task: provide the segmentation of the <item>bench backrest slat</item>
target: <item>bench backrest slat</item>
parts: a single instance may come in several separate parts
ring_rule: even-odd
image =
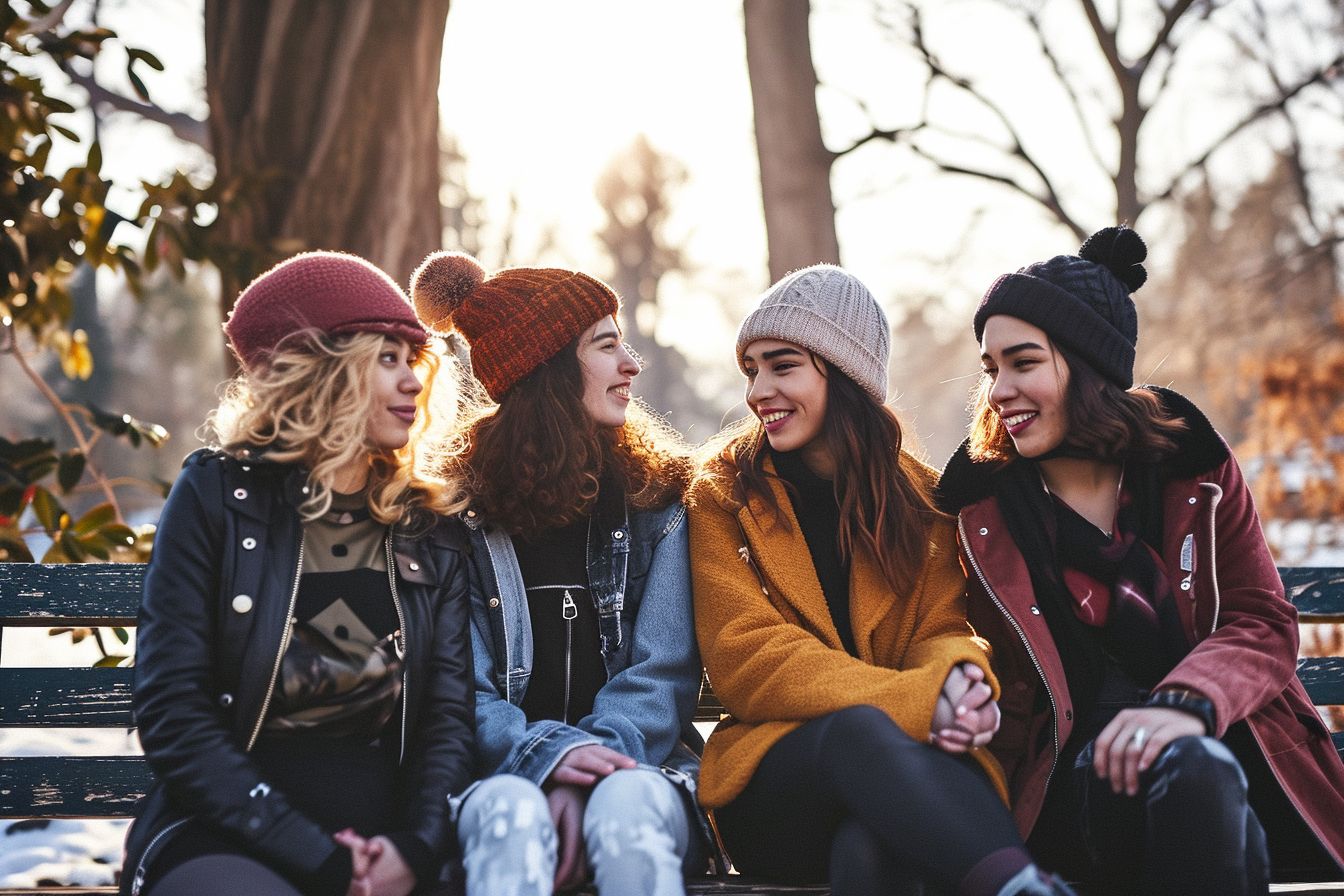
[[[153,779],[148,763],[140,756],[120,757],[0,757],[0,817],[126,817],[134,814],[136,804],[148,791]]]
[[[146,568],[142,564],[0,564],[0,626],[98,625],[103,626],[134,626]]]
[[[143,757],[0,757],[0,817],[118,817],[132,814],[134,805],[153,780]],[[102,564],[68,565],[0,564],[0,627],[73,625],[134,626],[145,566]],[[2,668],[0,678],[0,727],[80,727],[131,728],[132,670],[123,668]],[[1344,568],[1293,568],[1279,571],[1303,622],[1344,622]],[[1298,674],[1317,705],[1344,705],[1344,657],[1300,659]],[[697,713],[697,721],[717,721],[723,707],[706,683]],[[1334,735],[1335,746],[1344,753],[1344,733]]]
[[[133,670],[129,668],[0,668],[0,693],[7,695],[0,705],[0,727],[71,727],[134,728],[132,714],[132,686]]]

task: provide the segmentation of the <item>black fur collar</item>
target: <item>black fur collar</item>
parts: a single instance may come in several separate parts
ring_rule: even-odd
[[[1207,473],[1224,463],[1230,455],[1228,447],[1202,412],[1189,400],[1175,391],[1155,386],[1143,386],[1158,395],[1168,413],[1186,422],[1187,428],[1176,437],[1177,450],[1164,462],[1169,475],[1173,479],[1188,479]],[[940,510],[950,515],[956,515],[963,508],[994,494],[995,472],[1002,467],[994,463],[973,461],[968,454],[968,440],[962,443],[946,464],[935,491],[935,502]]]

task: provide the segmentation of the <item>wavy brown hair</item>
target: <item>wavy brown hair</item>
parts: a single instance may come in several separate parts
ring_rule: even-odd
[[[260,451],[271,461],[299,463],[308,469],[309,496],[299,509],[304,519],[318,518],[330,508],[335,477],[347,465],[365,460],[369,466],[368,506],[371,515],[382,523],[431,524],[435,515],[456,514],[464,505],[461,489],[452,481],[430,473],[447,446],[459,378],[454,360],[443,361],[433,350],[414,348],[413,364],[425,387],[416,397],[417,414],[407,446],[397,451],[375,451],[368,442],[368,425],[377,401],[370,384],[386,337],[372,332],[330,337],[312,329],[293,334],[261,369],[241,372],[228,386],[220,405],[207,418],[206,426],[226,452],[241,457]]]
[[[908,593],[923,571],[928,549],[928,525],[941,515],[932,504],[930,484],[916,480],[902,463],[903,428],[896,414],[834,366],[826,365],[813,353],[812,359],[827,376],[827,402],[823,422],[824,439],[835,462],[834,490],[840,513],[838,544],[842,559],[849,564],[861,545],[872,552],[888,582],[897,593]],[[781,524],[783,517],[770,481],[781,478],[764,470],[768,442],[764,428],[754,416],[739,421],[706,444],[698,476],[733,476],[732,498],[745,507],[753,496],[763,502]]]
[[[1184,421],[1174,418],[1165,411],[1157,394],[1143,386],[1126,391],[1104,377],[1079,355],[1046,337],[1055,356],[1057,376],[1063,374],[1057,359],[1067,364],[1069,376],[1064,398],[1069,427],[1063,443],[1071,452],[1108,463],[1122,463],[1127,460],[1156,463],[1176,450],[1176,438],[1187,428]],[[994,382],[988,374],[983,374],[972,395],[969,453],[973,459],[1005,462],[1019,455],[1006,428],[989,398]]]
[[[577,521],[590,513],[604,480],[621,489],[630,507],[640,510],[662,508],[681,498],[690,475],[689,451],[674,430],[637,401],[629,405],[624,426],[614,428],[596,425],[583,404],[584,386],[576,339],[511,387],[497,404],[479,395],[467,413],[447,465],[448,477],[462,480],[471,506],[508,533],[528,536]]]

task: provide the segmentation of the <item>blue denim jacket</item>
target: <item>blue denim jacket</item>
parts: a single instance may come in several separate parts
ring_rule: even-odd
[[[475,672],[478,763],[482,774],[512,773],[542,784],[566,752],[584,744],[601,744],[636,759],[641,765],[660,769],[693,798],[703,741],[693,725],[702,672],[693,623],[688,534],[685,507],[680,502],[660,511],[630,513],[622,501],[603,509],[601,500],[589,523],[588,552],[589,587],[598,608],[601,641],[608,679],[597,694],[592,713],[574,725],[548,719],[529,723],[520,707],[533,669],[532,631],[524,585],[511,538],[470,511],[464,517],[471,531],[471,619]]]

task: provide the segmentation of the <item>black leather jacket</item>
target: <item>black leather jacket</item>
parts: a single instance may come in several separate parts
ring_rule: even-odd
[[[137,893],[149,863],[184,820],[196,817],[250,847],[259,859],[301,880],[315,871],[337,848],[330,833],[291,807],[282,792],[268,785],[248,755],[266,710],[288,629],[300,560],[302,524],[296,508],[304,497],[306,475],[299,467],[202,450],[188,457],[164,508],[146,577],[138,624],[134,703],[141,744],[157,779],[129,833],[121,889],[124,896]],[[474,746],[474,711],[465,538],[458,521],[445,521],[414,539],[394,529],[390,542],[395,561],[394,593],[403,614],[406,651],[400,752],[404,803],[399,829],[412,833],[444,857],[454,844],[446,799],[471,783]]]

